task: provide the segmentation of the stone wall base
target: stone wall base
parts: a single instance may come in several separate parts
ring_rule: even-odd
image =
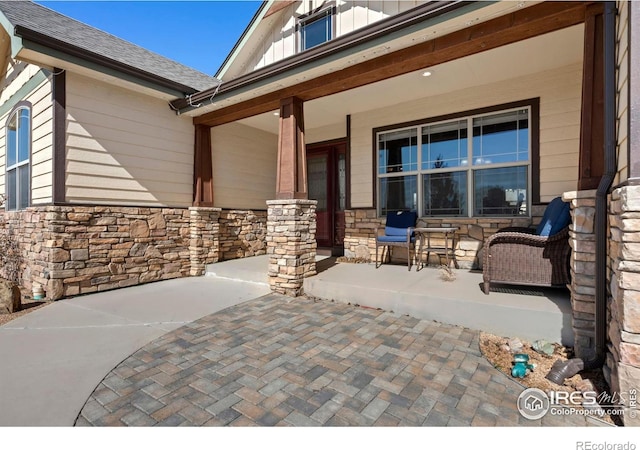
[[[497,218],[475,219],[458,218],[452,219],[422,218],[418,220],[417,227],[460,227],[456,234],[455,257],[458,268],[465,269],[482,269],[482,249],[485,239],[501,228],[516,226],[528,227],[538,224],[546,206],[533,206],[533,220],[529,218]],[[375,261],[375,229],[384,230],[385,218],[379,218],[376,209],[345,210],[345,220],[346,226],[344,244],[345,256],[371,261]],[[400,262],[407,260],[406,249],[396,248],[393,252],[393,260]],[[444,264],[444,256],[440,257],[432,253],[428,262],[435,265]],[[439,241],[437,237],[432,238],[432,246],[445,246],[444,236]]]
[[[609,225],[610,229],[608,254],[609,258],[609,288],[610,296],[608,304],[608,345],[607,366],[612,390],[628,398],[633,390],[637,394],[640,387],[640,186],[626,186],[614,190],[610,196],[609,207]],[[623,419],[626,426],[640,426],[640,414],[636,411],[627,410]]]
[[[11,236],[20,249],[18,282],[29,291],[36,282],[44,287],[46,300],[55,300],[65,297],[180,277],[202,275],[207,265],[222,260],[266,253],[266,212],[240,211],[224,211],[219,208],[167,208],[92,206],[34,206],[18,212],[0,212],[0,233]]]

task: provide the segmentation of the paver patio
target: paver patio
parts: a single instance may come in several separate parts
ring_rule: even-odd
[[[524,388],[492,367],[479,352],[477,331],[391,313],[323,300],[304,298],[294,299],[270,294],[208,316],[173,331],[138,350],[107,375],[87,401],[75,424],[79,426],[148,426],[152,425],[233,426],[253,425],[270,426],[427,426],[606,425],[599,420],[577,416],[546,416],[541,420],[532,421],[522,418],[516,408],[516,399]]]

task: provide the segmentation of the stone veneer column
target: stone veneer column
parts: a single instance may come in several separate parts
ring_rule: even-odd
[[[316,266],[315,261],[317,244],[315,239],[316,231],[316,209],[317,201],[313,200],[293,199],[283,199],[267,201],[267,253],[269,257],[268,277],[271,289],[275,292],[295,297],[302,294],[304,278],[316,274]]]
[[[609,251],[609,276],[611,297],[609,304],[608,336],[609,341],[606,366],[610,369],[610,385],[613,392],[618,392],[628,398],[633,391],[636,396],[636,408],[638,407],[640,384],[640,186],[626,186],[614,190],[611,195],[609,215],[610,230]],[[623,419],[626,426],[632,425],[640,426],[640,415],[638,410],[631,411],[626,410]]]
[[[221,208],[205,207],[189,207],[190,217],[190,242],[189,246],[190,258],[190,276],[199,276],[205,273],[207,264],[218,262],[220,246],[219,237],[219,221]]]
[[[567,192],[563,194],[563,200],[571,204],[570,245],[572,249],[571,258],[571,286],[572,324],[575,340],[574,350],[577,357],[588,359],[594,355],[595,347],[595,298],[596,294],[595,285],[596,274],[595,265],[595,231],[594,224],[596,191],[592,190]]]

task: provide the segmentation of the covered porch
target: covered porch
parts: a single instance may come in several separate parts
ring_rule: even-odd
[[[536,225],[547,203],[564,192],[595,188],[601,174],[601,66],[600,55],[602,7],[597,4],[545,4],[524,8],[502,1],[497,10],[468,11],[445,22],[428,21],[388,33],[383,47],[369,44],[337,51],[331,58],[314,55],[313,64],[304,60],[259,71],[254,81],[250,76],[230,81],[208,97],[189,99],[202,106],[185,114],[193,114],[197,132],[196,142],[194,206],[238,210],[264,211],[268,201],[293,202],[313,216],[309,237],[315,244],[352,257],[374,259],[374,229],[383,225],[386,212],[407,209],[418,211],[420,226],[458,226],[455,254],[460,267],[480,269],[483,240],[502,227]],[[487,139],[499,139],[501,126],[518,144],[517,150],[501,147],[486,154],[475,146],[476,130]],[[261,215],[261,235],[269,236],[268,216]],[[308,199],[318,202],[310,208],[299,203]],[[459,149],[452,157],[453,146]]]
[[[406,271],[406,265],[386,264],[376,270],[373,263],[366,264],[338,263],[335,257],[318,257],[316,263],[317,275],[304,279],[304,291],[306,295],[388,311],[421,319],[430,320],[487,332],[507,337],[516,337],[531,341],[542,339],[573,347],[574,341],[571,319],[572,315],[569,291],[563,289],[537,288],[502,285],[495,288],[488,297],[481,290],[482,276],[481,272],[462,269],[452,269],[453,278],[449,282],[438,267],[430,266],[418,271]],[[222,278],[240,279],[257,283],[267,283],[266,273],[270,258],[265,255],[212,264],[207,267],[207,275]]]
[[[482,249],[485,239],[502,227],[537,225],[548,202],[564,193],[594,189],[602,176],[602,66],[602,5],[597,3],[549,2],[523,7],[513,2],[499,2],[478,10],[462,8],[444,21],[432,16],[406,27],[398,26],[356,46],[328,46],[330,53],[313,52],[251,73],[174,106],[193,116],[196,128],[194,208],[263,211],[258,224],[265,239],[265,263],[258,270],[274,291],[294,296],[305,293],[469,327],[529,339],[544,339],[591,348],[593,325],[593,258],[590,241],[593,231],[584,226],[588,248],[577,250],[585,259],[574,259],[572,270],[586,273],[579,279],[587,286],[575,298],[573,311],[568,292],[537,290],[526,295],[505,291],[485,296],[480,292]],[[322,240],[353,258],[375,260],[375,229],[383,225],[386,212],[409,209],[418,211],[418,226],[458,226],[455,252],[459,270],[454,282],[441,281],[439,270],[406,271],[406,266],[387,265],[375,272],[372,264],[338,264],[326,270],[314,261]],[[518,139],[518,148],[484,153],[475,144],[476,137],[493,139],[502,132]],[[568,198],[577,217],[593,208],[592,201]],[[427,147],[433,142],[449,146],[441,151]],[[462,150],[449,158],[451,145]],[[587,330],[576,338],[576,328]],[[435,201],[448,196],[448,203]]]

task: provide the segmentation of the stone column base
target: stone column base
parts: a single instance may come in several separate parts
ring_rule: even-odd
[[[190,276],[199,276],[205,273],[207,264],[218,262],[219,258],[219,221],[221,208],[205,207],[189,207],[190,217],[190,242],[189,246],[190,262]]]
[[[576,356],[585,359],[590,359],[595,353],[595,237],[594,223],[596,190],[568,192],[563,194],[563,201],[571,203],[571,215],[570,244],[572,250],[571,257],[571,286],[572,324],[575,340],[574,349]]]
[[[316,274],[316,265],[315,261],[317,245],[315,238],[316,232],[316,210],[317,200],[288,199],[267,201],[267,252],[269,259],[268,277],[272,291],[282,294],[295,297],[303,294],[303,286],[304,278]]]

